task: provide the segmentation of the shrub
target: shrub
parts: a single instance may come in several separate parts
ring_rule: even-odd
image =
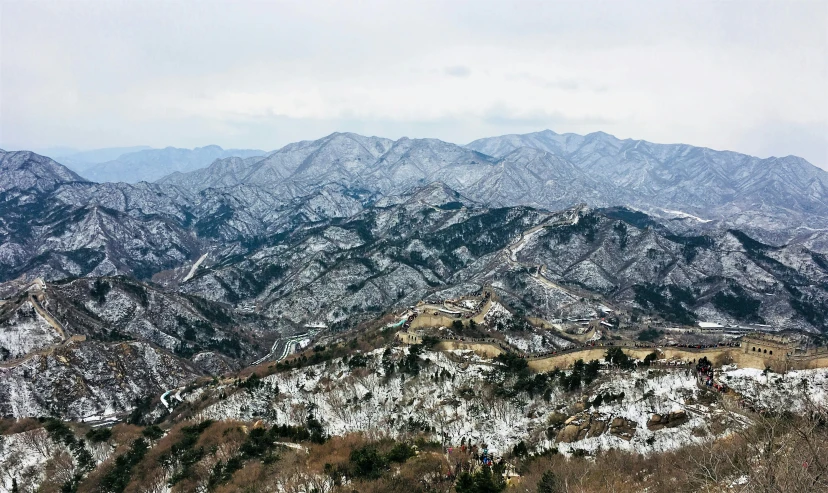
[[[87,432],[85,436],[90,442],[95,443],[105,442],[109,440],[112,436],[112,432],[110,428],[93,428]]]
[[[639,333],[637,339],[640,341],[648,342],[652,342],[656,340],[662,333],[662,332],[656,329],[649,328],[644,330]]]
[[[391,462],[403,463],[404,462],[415,455],[414,449],[406,443],[398,443],[390,450],[386,456],[387,460]]]
[[[106,300],[106,295],[110,292],[111,288],[110,284],[106,281],[102,281],[100,278],[95,280],[91,289],[90,290],[90,296],[99,304],[103,304]]]
[[[513,456],[518,457],[523,457],[527,456],[529,452],[527,447],[525,443],[521,440],[518,444],[515,445],[512,451]]]
[[[366,446],[351,452],[349,459],[351,466],[351,471],[354,477],[370,479],[376,479],[380,477],[387,466],[387,459],[380,454],[374,446]]]
[[[633,360],[625,353],[618,347],[614,347],[607,350],[605,357],[606,361],[614,365],[618,366],[622,369],[629,370],[633,368],[634,364]]]
[[[133,442],[129,451],[122,455],[116,458],[112,467],[102,478],[100,484],[101,491],[116,493],[123,492],[130,481],[132,470],[144,457],[148,449],[148,444],[142,437]]]
[[[557,493],[563,491],[560,483],[556,475],[551,471],[547,471],[543,473],[543,474],[539,482],[538,481],[537,492],[540,493]]]
[[[242,381],[238,384],[238,387],[242,388],[253,391],[262,387],[264,383],[258,375],[258,374],[254,372],[246,379]]]
[[[162,429],[156,425],[152,425],[145,428],[142,432],[144,436],[151,440],[157,440],[163,437],[164,433]]]

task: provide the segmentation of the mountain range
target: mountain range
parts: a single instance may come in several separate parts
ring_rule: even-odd
[[[155,184],[90,183],[48,158],[25,152],[3,153],[0,193],[0,282],[24,276],[49,280],[124,275],[231,306],[256,306],[256,313],[297,326],[310,322],[352,323],[436,292],[473,289],[483,284],[499,285],[516,303],[549,316],[562,311],[557,304],[538,306],[536,297],[551,289],[572,316],[594,312],[595,306],[568,300],[572,292],[524,277],[534,269],[543,269],[545,280],[596,295],[609,302],[659,310],[665,318],[690,323],[701,317],[732,321],[766,321],[780,327],[824,330],[825,254],[800,244],[769,245],[736,228],[724,228],[692,233],[671,227],[672,223],[625,207],[591,208],[581,205],[558,212],[525,205],[502,206],[475,193],[473,198],[444,182],[420,183],[427,178],[441,178],[462,189],[464,175],[450,176],[446,169],[504,168],[540,152],[525,148],[509,151],[511,163],[438,141],[390,141],[337,134],[324,140],[291,145],[263,159],[221,159],[201,172],[172,175]],[[232,162],[246,172],[236,174],[236,183],[213,187],[187,180],[214,176]],[[757,309],[740,315],[712,302],[717,293],[746,300]],[[510,244],[540,225],[517,253],[509,253]],[[579,222],[558,224],[554,218],[574,212]],[[336,161],[324,168],[322,154]],[[364,179],[364,170],[373,170],[373,180]],[[560,205],[584,197],[575,194]],[[681,293],[681,303],[670,301]]]
[[[599,135],[580,139],[543,132],[532,136],[503,137],[465,147],[428,139],[385,139],[344,134],[289,145],[264,157],[225,157],[200,170],[169,175],[153,183],[93,183],[49,158],[25,151],[0,153],[0,369],[6,368],[0,394],[17,403],[1,412],[16,416],[54,414],[77,418],[110,409],[126,413],[133,401],[206,375],[221,374],[264,358],[276,358],[309,327],[325,327],[333,333],[356,328],[423,300],[440,300],[477,292],[488,285],[511,311],[540,321],[593,319],[611,306],[617,330],[693,325],[701,320],[821,334],[828,331],[828,260],[817,230],[804,237],[795,218],[814,225],[823,220],[824,173],[796,158],[765,160],[693,148],[671,149]],[[595,170],[612,168],[600,158],[586,159],[588,145],[608,156],[627,156],[626,166],[640,178],[625,181],[619,172],[604,180]],[[790,221],[788,230],[771,221],[758,226],[749,219],[761,209]],[[534,334],[538,350],[556,349],[567,341]],[[736,162],[753,167],[766,183],[737,176]],[[704,213],[680,204],[680,200],[710,203]],[[696,191],[682,194],[678,183],[695,183]],[[46,368],[37,383],[29,377],[34,368]],[[80,379],[86,384],[71,388],[59,383]],[[704,176],[690,176],[689,169],[706,170]],[[765,205],[745,208],[761,196]],[[32,294],[36,277],[46,282]]]
[[[281,197],[295,197],[310,193],[316,187],[330,183],[383,195],[398,193],[433,182],[441,182],[470,198],[492,206],[525,205],[553,210],[584,202],[596,208],[619,205],[636,208],[695,231],[728,226],[744,227],[767,241],[781,244],[793,239],[821,234],[828,228],[828,173],[795,156],[761,159],[742,154],[683,145],[661,145],[638,140],[621,140],[601,132],[587,135],[557,134],[548,130],[532,134],[495,137],[460,146],[432,139],[386,139],[339,132],[318,140],[291,144],[262,158],[230,158],[216,161],[205,169],[165,176],[159,183],[181,187],[192,193],[211,188],[242,184],[266,187]]]

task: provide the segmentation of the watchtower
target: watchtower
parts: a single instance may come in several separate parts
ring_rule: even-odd
[[[797,344],[793,341],[786,337],[782,336],[767,334],[753,333],[742,338],[741,345],[743,353],[755,356],[760,356],[764,358],[783,360],[793,353],[796,348]]]

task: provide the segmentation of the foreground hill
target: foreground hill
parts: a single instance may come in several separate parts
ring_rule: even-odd
[[[109,428],[49,419],[0,420],[0,489],[99,491],[305,491],[354,492],[503,491],[508,484],[529,492],[548,493],[563,484],[577,485],[580,491],[658,492],[729,491],[822,491],[826,485],[821,463],[826,431],[819,423],[825,412],[825,370],[792,371],[785,374],[724,368],[719,375],[729,388],[723,393],[698,384],[694,367],[674,367],[665,361],[639,362],[585,361],[570,370],[531,374],[519,358],[483,359],[469,352],[437,352],[422,346],[358,349],[366,340],[320,346],[313,351],[314,365],[299,357],[276,369],[260,367],[228,379],[203,381],[164,393],[163,400],[135,408],[126,423]],[[172,385],[176,374],[154,376]],[[783,405],[789,412],[775,413]]]

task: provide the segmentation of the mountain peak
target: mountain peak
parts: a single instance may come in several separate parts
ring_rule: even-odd
[[[64,166],[47,157],[36,154],[30,151],[17,151],[13,152],[1,152],[0,157],[0,192],[16,188],[22,190],[35,189],[42,192],[52,191],[63,183],[82,182],[87,182],[78,175]]]
[[[616,137],[615,136],[602,131],[595,131],[584,136],[587,138],[606,140],[612,140],[616,141],[621,140]]]

